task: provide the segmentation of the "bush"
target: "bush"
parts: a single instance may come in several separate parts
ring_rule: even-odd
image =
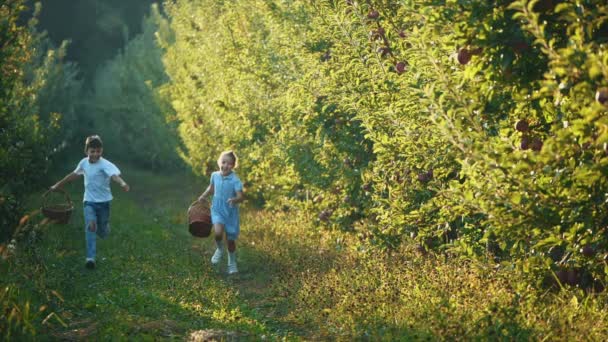
[[[166,42],[165,64],[172,81],[166,91],[180,121],[179,131],[186,145],[185,160],[202,174],[212,170],[220,149],[235,148],[242,158],[242,174],[248,189],[272,208],[300,207],[316,211],[320,225],[358,231],[382,246],[394,248],[407,238],[415,237],[421,248],[453,251],[465,256],[513,260],[536,279],[563,268],[581,268],[599,280],[605,277],[602,266],[608,217],[605,206],[608,132],[606,122],[606,4],[597,0],[576,2],[514,1],[427,2],[389,3],[379,1],[263,2],[237,1],[229,4],[202,1],[192,2],[177,1],[167,7],[175,40]]]
[[[2,21],[0,28],[0,42],[2,49],[0,56],[0,125],[2,132],[0,136],[0,215],[0,240],[7,238],[23,212],[23,203],[28,192],[40,184],[54,153],[62,149],[65,144],[63,140],[71,135],[75,118],[75,100],[80,89],[80,82],[76,80],[76,70],[74,65],[63,63],[62,59],[65,53],[65,45],[53,50],[45,35],[37,32],[35,16],[27,26],[19,26],[18,15],[26,9],[22,1],[11,0],[0,8],[0,17]]]

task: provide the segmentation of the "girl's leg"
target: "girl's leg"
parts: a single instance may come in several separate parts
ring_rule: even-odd
[[[224,225],[222,224],[217,223],[213,225],[214,230],[214,234],[216,246],[216,249],[211,259],[211,264],[215,264],[219,263],[223,255],[224,247],[223,243],[223,239]]]
[[[224,229],[224,224],[218,223],[213,224],[213,225],[215,240],[218,241],[222,241],[223,237]]]
[[[234,253],[236,249],[236,241],[234,240],[227,240],[228,250],[230,253]]]
[[[227,241],[228,243],[228,252],[229,250],[228,257],[228,273],[230,274],[234,274],[238,272],[236,261],[236,256],[235,252],[236,248],[236,241],[232,239]]]

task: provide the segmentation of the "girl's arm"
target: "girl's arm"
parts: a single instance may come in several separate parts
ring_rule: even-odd
[[[207,197],[214,194],[214,188],[213,184],[210,184],[204,192],[199,196],[198,201],[202,202],[203,201],[207,200]]]
[[[50,187],[50,188],[51,191],[55,191],[62,188],[65,184],[79,178],[80,175],[76,173],[72,172],[71,172],[62,179],[55,184]]]
[[[242,191],[237,191],[236,193],[236,197],[231,198],[227,200],[228,204],[233,205],[231,204],[240,203],[244,200],[244,195]]]
[[[129,185],[118,175],[115,175],[111,176],[111,179],[118,183],[123,189],[123,190],[128,192],[130,189]]]

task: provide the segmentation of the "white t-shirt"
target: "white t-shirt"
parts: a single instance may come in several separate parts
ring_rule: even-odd
[[[85,189],[83,201],[94,202],[105,202],[113,200],[110,187],[110,178],[115,175],[120,175],[120,170],[111,162],[101,157],[96,163],[90,163],[88,157],[84,157],[73,172],[80,175],[84,175],[84,187]]]

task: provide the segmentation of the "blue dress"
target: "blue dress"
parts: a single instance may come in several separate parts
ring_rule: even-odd
[[[211,208],[211,219],[213,224],[220,224],[224,225],[225,232],[228,240],[236,240],[240,231],[239,208],[237,204],[230,205],[226,200],[236,197],[236,191],[243,191],[242,183],[236,174],[233,172],[226,176],[222,176],[220,170],[212,173],[210,182],[214,189],[214,191]]]

